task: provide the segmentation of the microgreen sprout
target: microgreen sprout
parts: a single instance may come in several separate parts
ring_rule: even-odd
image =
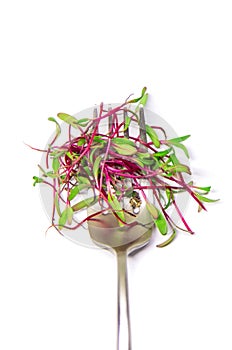
[[[51,188],[53,192],[53,215],[51,225],[62,231],[63,227],[73,230],[78,229],[81,225],[100,213],[107,213],[110,209],[117,219],[120,226],[128,225],[124,216],[129,211],[124,206],[124,198],[128,198],[131,208],[129,215],[136,216],[143,200],[159,232],[164,236],[171,229],[171,236],[157,247],[164,247],[175,238],[177,229],[181,229],[192,234],[193,232],[186,221],[176,200],[180,193],[185,192],[194,199],[200,209],[206,210],[204,202],[214,202],[206,196],[210,191],[210,187],[200,187],[186,180],[186,174],[192,174],[189,166],[180,161],[177,150],[181,151],[188,159],[189,153],[183,142],[188,139],[190,135],[168,139],[165,130],[155,125],[145,125],[143,134],[133,135],[129,132],[132,124],[139,130],[139,108],[146,103],[148,95],[144,87],[140,97],[132,99],[130,97],[123,103],[113,108],[105,109],[102,103],[98,111],[94,110],[93,117],[77,119],[69,114],[61,113],[57,115],[59,119],[68,125],[68,138],[62,145],[59,141],[62,130],[57,120],[53,117],[48,120],[55,123],[56,131],[55,136],[45,150],[38,150],[46,153],[46,164],[44,169],[39,165],[41,177],[33,176],[34,186],[38,183],[43,183]],[[80,222],[74,221],[74,214],[99,202],[101,210],[88,216]],[[170,214],[169,208],[174,208],[180,219],[183,227],[178,227]],[[90,191],[93,195],[83,200],[80,195]],[[102,123],[107,124],[107,132],[101,133],[100,128]],[[148,189],[153,195],[153,201],[146,195]],[[55,223],[55,213],[58,213],[59,220]],[[161,131],[162,137],[158,136],[158,130]]]

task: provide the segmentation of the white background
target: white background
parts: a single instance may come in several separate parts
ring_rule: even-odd
[[[228,168],[231,162],[231,132],[230,121],[232,113],[231,93],[232,89],[231,2],[226,0],[128,1],[42,1],[1,1],[0,14],[1,52],[0,56],[1,166],[1,186],[0,303],[0,347],[5,350],[22,349],[64,350],[89,349],[115,350],[116,336],[116,267],[114,257],[107,252],[85,248],[69,242],[51,230],[45,240],[44,233],[49,223],[41,205],[38,189],[32,187],[32,176],[36,174],[40,155],[26,147],[23,141],[42,148],[54,128],[46,119],[62,111],[72,114],[98,103],[123,101],[130,93],[139,94],[145,84],[150,92],[148,107],[168,121],[179,135],[192,134],[186,145],[190,148],[192,169],[200,184],[213,186],[212,198],[221,197],[220,203],[208,205],[208,212],[198,213],[194,203],[189,206],[187,218],[196,235],[180,233],[172,245],[160,250],[155,245],[160,239],[157,234],[149,247],[129,260],[129,273],[133,343],[133,350],[231,349],[232,294],[231,273],[232,260],[231,203],[231,172]]]

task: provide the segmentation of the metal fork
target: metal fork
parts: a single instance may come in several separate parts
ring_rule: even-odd
[[[139,212],[135,217],[125,213],[126,222],[135,225],[120,227],[118,221],[111,211],[109,213],[96,216],[94,221],[90,220],[88,223],[89,232],[92,240],[99,246],[109,250],[114,253],[117,259],[118,290],[117,293],[117,350],[131,350],[131,330],[129,306],[128,279],[127,270],[127,258],[129,254],[140,249],[149,243],[153,228],[153,222],[144,202],[142,202]],[[144,132],[145,125],[144,112],[142,106],[139,110],[140,122],[139,121],[140,130],[140,138],[144,141],[146,141],[146,132]],[[98,204],[89,208],[88,209],[88,216],[100,210],[100,205]],[[125,136],[128,137],[128,130]]]

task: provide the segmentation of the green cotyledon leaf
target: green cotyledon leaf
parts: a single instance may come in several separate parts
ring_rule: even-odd
[[[85,138],[81,138],[77,141],[77,145],[80,146],[84,145],[86,141],[86,139]]]
[[[59,124],[56,120],[55,118],[51,117],[49,117],[48,120],[54,122],[56,125],[56,134],[57,136],[60,135],[61,131],[61,128]]]
[[[69,194],[68,198],[70,201],[74,199],[81,191],[90,187],[90,185],[85,183],[80,183],[82,184],[79,184],[75,186],[70,190],[70,194]]]
[[[126,131],[129,127],[131,122],[131,118],[127,115],[125,116],[125,120],[124,131]]]
[[[57,173],[59,169],[60,165],[60,163],[58,158],[53,158],[52,165],[52,166],[54,173]]]
[[[87,177],[81,176],[77,176],[77,179],[79,183],[88,184],[90,185],[90,181]]]
[[[141,105],[142,106],[144,107],[146,105],[148,98],[148,93],[145,93],[141,99],[140,100],[138,104],[135,109],[135,112],[138,112]]]
[[[161,212],[159,210],[158,216],[156,220],[154,220],[156,226],[162,235],[166,235],[167,234],[167,230],[168,228],[166,220]]]
[[[68,114],[64,113],[58,113],[57,116],[63,121],[75,128],[79,127],[78,126],[78,120],[74,117]]]
[[[64,227],[67,222],[70,226],[72,222],[73,212],[73,208],[69,206],[66,206],[66,207],[61,214],[60,218],[59,219],[59,229],[62,229],[63,225]]]
[[[182,142],[189,138],[191,135],[186,135],[184,136],[183,136],[175,138],[168,140],[169,141],[174,142],[172,141],[177,142]]]
[[[182,149],[188,159],[189,157],[188,149],[181,143],[176,141],[170,140],[166,141],[166,143],[167,145],[176,147]]]
[[[159,213],[157,209],[153,204],[148,201],[146,201],[146,206],[148,210],[155,221],[158,217],[159,215]]]
[[[150,138],[153,143],[155,147],[159,148],[160,146],[160,142],[157,134],[153,128],[151,126],[147,125],[146,126],[146,132]]]
[[[169,154],[172,149],[173,148],[169,148],[163,151],[157,152],[153,154],[153,157],[158,158],[164,157]]]
[[[126,138],[122,137],[117,137],[112,139],[112,144],[121,145],[130,145],[134,147],[135,145],[136,144],[132,141]]]
[[[166,246],[172,242],[176,236],[176,230],[173,230],[173,232],[169,238],[165,241],[157,245],[157,247],[160,247],[161,248]]]
[[[128,101],[128,105],[130,103],[136,103],[140,101],[142,99],[146,92],[147,88],[145,86],[142,90],[141,95],[140,97],[132,99],[133,100]]]
[[[191,172],[188,166],[181,164],[179,164],[171,166],[166,166],[164,163],[163,169],[168,172],[170,173],[174,173],[181,172],[187,173],[191,175]]]
[[[96,181],[98,181],[98,176],[100,165],[102,158],[100,154],[95,160],[93,166],[93,174]]]
[[[70,226],[71,225],[73,216],[73,210],[71,206],[68,206],[67,209],[67,222]]]
[[[215,202],[220,200],[218,199],[211,199],[201,195],[197,193],[195,193],[196,197],[201,201],[204,202],[208,202],[210,203]]]
[[[73,211],[75,212],[85,208],[87,208],[95,204],[98,200],[98,196],[94,197],[92,197],[82,200],[74,205],[72,207]]]
[[[205,195],[209,193],[211,189],[211,186],[203,186],[205,187],[193,186],[193,185],[191,182],[190,185],[191,186],[197,190],[197,191],[201,191],[202,192],[198,194],[204,195],[205,193]]]
[[[33,180],[34,180],[33,186],[34,186],[39,183],[43,183],[44,181],[45,180],[41,178],[36,176],[33,176]]]
[[[86,118],[81,118],[83,119],[79,119],[77,122],[77,124],[83,127],[87,126],[90,121],[90,119]]]
[[[110,193],[108,193],[108,201],[113,210],[118,217],[123,221],[125,221],[125,216],[121,205],[117,198],[114,194]],[[119,221],[119,225],[121,226],[125,225]]]
[[[56,210],[59,216],[61,216],[62,212],[61,214],[59,202],[59,197],[58,192],[56,192],[54,200]]]
[[[127,156],[135,154],[137,151],[136,147],[133,144],[133,146],[129,144],[119,144],[121,145],[112,144],[112,145],[116,152],[122,155],[129,155]]]

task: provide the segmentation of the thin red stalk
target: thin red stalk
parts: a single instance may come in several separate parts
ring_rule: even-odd
[[[153,189],[153,193],[157,202],[158,202],[159,206],[163,213],[166,219],[167,219],[167,215],[168,216],[165,209],[164,209],[160,200],[155,189]]]
[[[187,184],[183,181],[179,181],[179,180],[172,177],[169,178],[174,181],[180,185],[182,185],[183,188],[186,189],[186,190],[195,200],[202,208],[202,209],[207,210],[203,204],[197,197],[195,194]]]
[[[175,199],[173,197],[173,201],[172,202],[177,212],[186,228],[190,233],[194,233],[193,232],[187,223],[182,214],[179,208],[176,203]]]
[[[181,190],[184,188],[180,187],[167,185],[163,186],[152,184],[154,185],[146,186],[134,186],[135,189],[141,189],[139,188],[146,189],[153,189],[153,188],[161,190],[171,189],[174,190]]]
[[[105,152],[105,156],[104,157],[102,166],[101,171],[99,185],[100,192],[102,187],[103,176],[105,168],[106,159],[107,159],[111,143],[111,139],[109,139],[108,142],[107,147]]]
[[[157,129],[162,131],[165,137],[166,139],[167,137],[165,130],[161,127],[157,126],[156,126],[152,126],[152,128]]]
[[[135,141],[135,142],[139,142],[140,144],[145,146],[151,150],[152,152],[156,153],[157,151],[155,148],[151,147],[150,143],[146,142],[145,142],[138,137],[129,136],[131,137],[129,138]]]
[[[56,179],[53,179],[53,188],[54,186],[53,193],[53,203],[52,218],[52,222],[54,222],[55,214],[55,208],[56,210],[55,205],[55,197],[57,192],[56,187]]]
[[[33,147],[26,143],[24,143],[24,144],[33,150],[35,150],[41,152],[47,152],[47,150],[44,150]]]

